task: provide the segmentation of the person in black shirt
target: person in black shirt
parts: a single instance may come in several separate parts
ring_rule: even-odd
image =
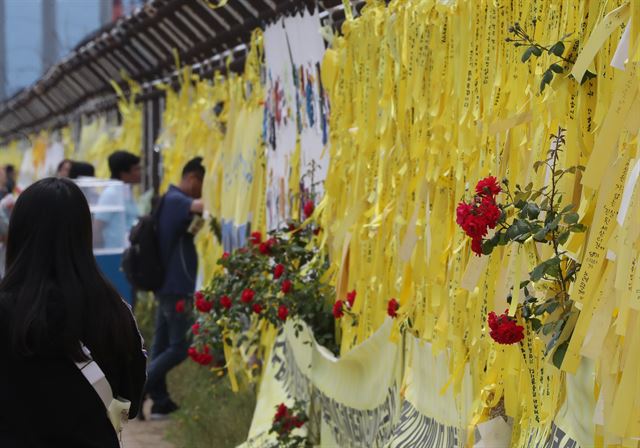
[[[177,404],[172,400],[167,389],[166,378],[168,372],[186,359],[190,341],[187,334],[194,320],[190,310],[195,289],[197,273],[197,256],[193,234],[188,231],[195,215],[203,213],[202,189],[205,172],[201,157],[195,157],[184,166],[179,186],[171,185],[161,201],[157,227],[160,252],[166,273],[162,287],[155,293],[158,304],[155,323],[155,333],[152,350],[152,356],[148,371],[147,391],[153,402],[150,415],[151,419],[163,419],[178,408]],[[181,299],[187,303],[184,312],[176,311],[176,305]]]
[[[74,363],[88,360],[81,345],[87,348],[109,382],[114,395],[131,401],[129,415],[132,419],[138,412],[145,380],[146,356],[138,329],[130,310],[111,284],[101,275],[92,252],[91,214],[84,195],[74,183],[66,179],[48,178],[35,183],[19,196],[10,219],[5,276],[0,285],[0,448],[119,448],[118,437],[108,418],[105,406],[96,392]]]

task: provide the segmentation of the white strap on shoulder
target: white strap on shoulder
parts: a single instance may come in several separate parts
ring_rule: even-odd
[[[114,398],[112,389],[104,373],[95,361],[92,359],[91,354],[87,347],[83,345],[82,347],[83,351],[89,358],[89,360],[85,362],[76,363],[76,365],[81,372],[97,393],[104,405],[108,410]]]
[[[122,398],[115,398],[111,387],[104,373],[97,363],[93,360],[89,349],[82,343],[82,350],[89,359],[85,362],[75,363],[80,371],[96,392],[103,403],[108,417],[116,432],[120,434],[128,419],[131,402]]]

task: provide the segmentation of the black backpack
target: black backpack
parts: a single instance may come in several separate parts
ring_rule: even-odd
[[[121,268],[130,284],[137,289],[145,291],[155,291],[161,288],[165,279],[165,267],[162,261],[160,250],[158,234],[158,221],[162,205],[164,201],[164,196],[154,209],[151,214],[143,216],[131,230],[129,237],[130,245],[123,254]]]

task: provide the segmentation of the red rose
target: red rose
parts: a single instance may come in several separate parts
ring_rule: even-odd
[[[493,197],[483,197],[481,202],[478,208],[479,213],[483,218],[488,227],[492,229],[495,228],[501,216],[501,210],[497,205]]]
[[[280,306],[278,309],[278,318],[283,321],[287,321],[286,320],[288,316],[289,312],[288,308],[284,305],[280,305]]]
[[[275,279],[279,279],[284,274],[285,270],[285,266],[282,264],[277,264],[274,268],[273,274],[274,278]]]
[[[253,290],[249,289],[245,289],[242,293],[241,300],[244,303],[250,303],[253,299],[255,295],[255,293]]]
[[[253,304],[252,309],[255,314],[260,314],[262,310],[262,306],[258,303],[254,303],[256,304]]]
[[[224,252],[221,258],[223,260],[229,259],[230,255],[228,252]]]
[[[194,298],[196,301],[199,300],[205,299],[205,296],[203,292],[202,291],[198,291],[194,293]]]
[[[312,200],[308,200],[304,205],[304,209],[303,209],[305,217],[305,218],[309,218],[313,213],[315,209],[315,206],[313,201]]]
[[[516,319],[508,316],[506,310],[505,313],[499,316],[496,315],[495,312],[490,312],[488,316],[488,324],[491,330],[490,335],[497,343],[506,345],[520,342],[524,337],[524,327],[517,324]]]
[[[456,212],[456,222],[459,226],[463,226],[465,222],[467,217],[471,214],[473,207],[472,205],[464,202],[460,202],[457,207]]]
[[[347,297],[346,300],[349,305],[349,308],[352,308],[356,298],[356,290],[350,291],[352,292],[347,293]]]
[[[318,227],[313,230],[313,234],[317,236],[318,235],[319,235],[322,230],[322,228],[320,227]]]
[[[336,301],[333,307],[333,314],[336,319],[342,318],[344,314],[343,309],[343,303],[341,300],[337,300],[339,301]]]
[[[482,247],[482,238],[473,238],[472,241],[471,248],[473,252],[479,256],[483,256]]]
[[[226,309],[227,309],[231,308],[232,304],[232,302],[231,298],[225,295],[221,297],[219,301],[221,306]]]
[[[297,419],[299,418],[294,417],[292,420],[292,424],[297,428],[301,428],[304,424],[304,421]]]
[[[210,353],[209,346],[204,346],[203,351],[198,354],[198,359],[196,359],[197,362],[202,365],[208,365],[212,362],[213,358],[213,357]]]
[[[277,410],[274,416],[274,421],[279,421],[286,416],[287,416],[288,412],[288,407],[283,403],[281,403],[277,408]]]
[[[209,365],[213,361],[213,357],[210,353],[209,347],[205,346],[202,352],[198,352],[196,348],[190,347],[187,352],[189,357],[194,361],[202,365]]]
[[[262,236],[261,232],[252,232],[250,238],[250,242],[255,245],[260,244],[262,241]]]
[[[278,242],[277,238],[273,237],[270,237],[266,242],[268,248],[271,249],[277,245],[278,243]]]
[[[180,313],[184,312],[185,308],[185,303],[186,303],[185,299],[181,299],[176,302],[175,307],[176,312]]]
[[[200,327],[199,323],[194,323],[191,328],[191,330],[194,335],[198,335],[199,333]]]
[[[207,353],[202,353],[200,356],[199,363],[204,366],[211,364],[212,360],[213,362],[213,357],[211,354]]]
[[[291,233],[292,232],[296,230],[296,227],[294,223],[289,223],[288,225],[288,229]]]
[[[196,304],[195,302],[196,307],[199,311],[204,313],[209,312],[212,308],[212,303],[204,298],[204,296],[199,299],[196,299]]]
[[[463,229],[469,237],[474,238],[482,237],[486,235],[488,231],[487,229],[488,225],[486,221],[482,216],[470,214],[466,219],[462,227]]]
[[[392,300],[389,300],[387,308],[387,312],[389,316],[394,318],[397,317],[397,310],[399,309],[399,305],[398,301],[394,298],[390,299]]]
[[[501,192],[501,188],[498,183],[496,177],[490,176],[479,181],[476,186],[476,193],[480,196],[495,196]]]
[[[260,243],[258,247],[260,253],[264,255],[265,255],[269,254],[270,250],[270,249],[267,243]]]
[[[287,279],[282,282],[281,291],[286,294],[290,292],[292,288],[292,282],[289,280]]]

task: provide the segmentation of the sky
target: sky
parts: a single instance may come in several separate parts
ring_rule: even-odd
[[[41,76],[43,71],[41,47],[42,33],[42,0],[4,0],[5,10],[7,93],[10,96],[20,89],[33,83]],[[55,0],[56,6],[56,33],[58,48],[56,59],[60,59],[69,52],[84,37],[96,29],[100,27],[100,2],[109,0]],[[123,0],[124,10],[129,10],[133,4],[143,2],[132,0]]]

